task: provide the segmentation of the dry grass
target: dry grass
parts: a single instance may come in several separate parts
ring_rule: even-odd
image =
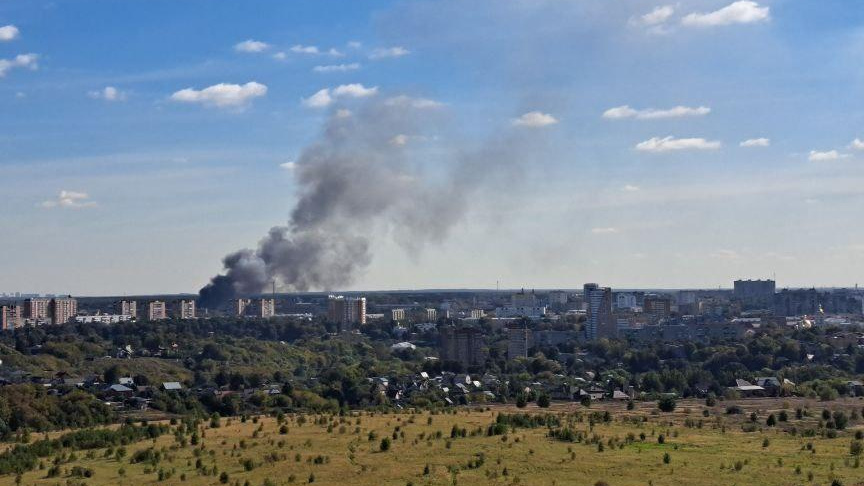
[[[583,421],[573,421],[573,427],[591,437],[596,435],[604,445],[602,452],[596,443],[566,443],[548,439],[546,428],[520,429],[506,437],[479,435],[450,440],[451,427],[485,430],[499,412],[517,412],[507,407],[478,410],[461,409],[457,414],[359,414],[348,417],[334,417],[304,416],[306,423],[296,417],[287,417],[288,434],[281,434],[275,417],[260,418],[257,423],[223,419],[221,428],[203,427],[201,460],[205,469],[218,468],[218,474],[202,475],[195,467],[194,446],[181,447],[170,434],[152,442],[132,444],[124,461],[102,458],[102,450],[89,459],[83,451],[76,452],[77,460],[62,466],[62,476],[48,479],[44,469],[24,474],[22,484],[67,484],[67,473],[76,465],[94,470],[94,477],[82,480],[88,485],[145,484],[180,485],[217,485],[221,471],[229,474],[229,484],[265,485],[307,484],[313,474],[315,485],[481,485],[502,484],[545,485],[592,485],[601,480],[612,486],[679,485],[759,485],[830,484],[835,477],[845,485],[863,484],[864,468],[857,468],[848,448],[857,423],[834,439],[794,436],[783,430],[795,427],[799,430],[815,427],[824,404],[766,399],[738,402],[747,413],[732,417],[725,414],[726,402],[709,409],[709,417],[703,417],[704,405],[700,402],[681,402],[675,414],[657,414],[652,404],[641,404],[635,411],[626,411],[623,404],[608,404],[587,410],[573,404],[559,405],[547,411],[531,407],[521,412],[568,414],[580,410]],[[166,457],[156,466],[128,463],[133,452],[150,447],[164,451]],[[763,426],[769,412],[786,408],[792,421],[773,428]],[[614,421],[590,425],[587,412],[610,409]],[[762,431],[742,432],[742,425],[748,422],[751,411],[758,411]],[[831,402],[831,409],[861,410],[862,401]],[[800,421],[794,419],[796,407],[811,407],[813,416]],[[390,451],[379,452],[381,438],[395,434]],[[14,484],[14,476],[0,477],[0,484]],[[243,459],[252,459],[253,470],[245,471]],[[159,483],[159,468],[171,474]],[[625,443],[629,433],[636,441],[622,446],[608,444]],[[702,427],[683,425],[689,417],[696,425],[701,419]],[[484,462],[478,467],[470,467],[481,455]],[[664,444],[657,443],[660,433],[667,437]],[[664,464],[664,454],[669,454],[669,464]],[[428,463],[429,475],[423,475]]]

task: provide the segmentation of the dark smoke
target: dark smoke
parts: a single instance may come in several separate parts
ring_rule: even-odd
[[[348,285],[372,260],[370,239],[375,234],[391,234],[408,252],[417,253],[425,244],[442,241],[457,222],[465,215],[469,196],[482,183],[513,171],[520,143],[512,136],[470,156],[457,153],[437,166],[429,167],[417,160],[410,147],[413,143],[421,143],[443,126],[443,109],[430,101],[402,97],[368,101],[351,114],[343,109],[333,112],[318,140],[304,150],[296,163],[295,176],[299,191],[299,198],[287,225],[273,227],[254,250],[246,249],[230,254],[223,259],[224,273],[215,277],[200,292],[200,306],[212,309],[236,296],[264,292],[274,280],[280,288],[297,291],[334,289]]]

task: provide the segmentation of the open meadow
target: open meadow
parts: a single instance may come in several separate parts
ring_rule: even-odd
[[[388,413],[357,412],[347,415],[293,415],[205,420],[196,425],[178,422],[153,439],[148,438],[117,447],[77,449],[67,448],[40,458],[34,470],[0,477],[0,485],[115,485],[119,484],[202,485],[234,484],[255,486],[300,484],[341,485],[553,485],[668,486],[731,485],[864,484],[864,468],[859,467],[862,401],[850,400],[825,403],[795,399],[764,399],[720,402],[710,408],[702,401],[680,401],[673,413],[658,412],[656,402],[637,403],[630,411],[625,403],[596,404],[588,409],[577,404],[554,404],[551,408],[496,406],[445,411]],[[840,430],[842,418],[835,423],[839,411],[850,421]],[[44,438],[33,433],[30,445]],[[831,418],[823,419],[825,409],[831,410]]]

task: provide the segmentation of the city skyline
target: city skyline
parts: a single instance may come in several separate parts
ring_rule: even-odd
[[[398,218],[368,220],[372,260],[337,290],[496,287],[578,288],[583,281],[624,288],[728,288],[735,278],[777,278],[779,287],[853,287],[864,264],[864,230],[854,223],[864,195],[864,130],[858,102],[861,94],[862,13],[837,0],[818,2],[703,0],[681,4],[645,1],[429,2],[255,2],[215,5],[208,2],[80,2],[8,1],[0,7],[0,164],[7,181],[1,221],[7,228],[24,228],[6,241],[0,290],[81,295],[194,293],[219,271],[221,257],[240,248],[253,248],[271,226],[285,224],[302,193],[303,154],[331,120],[381,105],[424,110],[417,124],[391,132],[386,141],[412,162],[413,173],[359,182],[362,192],[399,193],[413,176],[447,181],[458,156],[507,147],[487,157],[495,162],[512,153],[518,164],[512,172],[501,164],[454,180],[473,188],[462,211],[451,213],[441,231],[404,234]]]

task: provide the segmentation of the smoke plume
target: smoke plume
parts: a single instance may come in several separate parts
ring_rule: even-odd
[[[469,197],[481,184],[511,171],[517,158],[519,142],[513,137],[504,138],[468,156],[455,150],[446,156],[445,163],[434,164],[411,149],[411,144],[424,143],[441,130],[446,117],[440,104],[427,100],[399,96],[391,98],[369,100],[350,112],[343,108],[334,110],[317,140],[304,150],[294,165],[299,197],[287,225],[273,227],[254,250],[245,248],[223,258],[224,271],[200,291],[200,306],[213,308],[238,295],[259,293],[266,290],[274,280],[280,288],[295,291],[336,289],[348,285],[372,260],[371,237],[376,234],[390,234],[407,252],[416,253],[426,244],[442,241],[465,214]]]

